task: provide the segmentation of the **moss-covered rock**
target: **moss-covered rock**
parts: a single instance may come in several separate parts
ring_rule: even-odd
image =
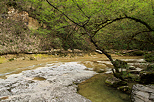
[[[119,90],[127,94],[130,94],[131,92],[131,88],[128,86],[121,86],[117,88]]]
[[[117,87],[127,85],[127,82],[125,81],[121,81],[123,80],[118,79],[115,77],[110,77],[106,79],[105,82],[108,86],[111,86],[117,88]]]

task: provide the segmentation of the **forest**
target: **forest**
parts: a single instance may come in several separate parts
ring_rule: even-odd
[[[153,45],[154,45],[154,9],[154,0],[97,0],[99,1],[91,0],[87,0],[85,1],[79,0],[21,0],[1,0],[1,17],[1,30],[0,47],[5,49],[0,51],[1,53],[8,52],[24,52],[38,50],[49,50],[53,48],[56,49],[61,49],[68,50],[66,49],[95,50],[96,46],[92,43],[98,44],[100,48],[108,50],[110,49],[119,50],[129,50],[136,49],[150,51],[154,49]],[[14,19],[9,19],[9,9],[10,7],[14,8],[18,13],[23,12],[27,12],[29,17],[31,17],[39,23],[34,24],[38,28],[32,27],[27,28],[28,20],[27,21],[20,17],[14,17]],[[7,36],[8,32],[12,35],[12,38]],[[16,46],[10,46],[14,44]]]
[[[154,1],[150,0],[128,0],[130,1],[122,0],[101,0],[97,1],[91,0],[86,1],[78,0],[23,0],[25,1],[17,0],[7,0],[5,1],[0,1],[5,5],[2,5],[1,28],[1,38],[0,40],[1,54],[12,53],[25,53],[30,52],[35,53],[39,51],[45,51],[53,49],[57,49],[66,50],[70,49],[72,50],[77,49],[85,51],[93,51],[98,50],[105,54],[115,67],[118,67],[117,62],[115,62],[110,54],[108,54],[107,50],[136,50],[151,51],[154,49],[153,45],[154,45]],[[115,72],[119,72],[117,68]],[[153,59],[153,55],[151,55]]]
[[[68,67],[67,71],[74,74],[65,80],[69,79],[68,83],[73,83],[65,86],[75,88],[81,95],[85,93],[87,94],[89,90],[91,91],[90,95],[86,97],[96,102],[97,98],[91,96],[95,88],[96,95],[99,95],[98,102],[102,102],[105,92],[113,96],[117,99],[116,93],[117,93],[117,89],[127,94],[127,98],[118,98],[121,100],[129,100],[129,95],[133,95],[132,102],[139,102],[140,99],[136,98],[135,87],[140,89],[142,84],[154,84],[154,79],[152,79],[154,75],[154,0],[0,0],[0,67],[0,81],[6,83],[5,80],[1,80],[1,78],[8,80],[6,77],[8,73],[21,73],[35,77],[31,80],[38,80],[34,83],[38,83],[43,80],[52,86],[54,81],[50,76],[51,73],[59,75],[60,78],[55,81],[59,80],[64,84],[66,84],[63,76],[64,75],[69,75],[65,73],[65,67]],[[78,77],[85,81],[84,77],[94,76],[81,84],[80,84],[77,90],[75,85],[79,84],[81,82],[73,82],[74,78]],[[78,75],[78,72],[73,71],[80,70],[81,71],[80,67],[85,68],[82,73],[89,71],[92,75],[85,74]],[[147,100],[154,100],[152,97],[154,90],[151,93],[147,95]],[[9,96],[3,97],[0,95],[0,101],[7,99],[9,100]],[[38,69],[40,73],[34,69],[40,66],[46,68]],[[24,82],[30,86],[34,82]],[[147,87],[151,89],[151,86],[147,86],[143,92],[147,92]],[[91,89],[86,89],[84,85],[88,85]],[[115,89],[111,89],[107,86],[113,86]],[[12,89],[7,89],[8,93],[10,93]],[[57,101],[61,99],[54,96]],[[61,77],[58,73],[64,73]],[[75,57],[75,52],[77,53],[78,57]],[[46,62],[50,60],[53,64]],[[40,94],[39,98],[35,97],[39,100],[42,94]],[[57,65],[57,69],[52,65]],[[56,71],[52,73],[51,69]],[[42,93],[44,90],[39,89]],[[109,95],[104,98],[108,99]],[[83,55],[86,55],[88,52],[88,57]],[[42,65],[39,63],[47,63]],[[35,68],[31,68],[32,64]],[[95,72],[98,74],[93,76]],[[100,86],[100,90],[96,88]],[[46,99],[43,96],[44,100],[50,100]],[[14,81],[11,79],[10,83]],[[56,63],[65,62],[60,64]],[[76,66],[80,68],[78,70]],[[88,68],[94,68],[91,70]],[[59,82],[57,85],[61,85]],[[113,92],[116,88],[116,92]],[[29,98],[30,101],[33,98]],[[83,78],[80,77],[83,75]]]

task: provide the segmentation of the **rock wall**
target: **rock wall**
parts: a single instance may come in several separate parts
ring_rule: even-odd
[[[25,24],[26,26],[27,24],[28,28],[33,29],[38,29],[40,26],[39,22],[35,19],[31,17],[30,18],[28,12],[24,11],[22,11],[20,12],[12,7],[10,7],[9,6],[8,11],[7,19],[10,19],[18,21],[23,21]]]

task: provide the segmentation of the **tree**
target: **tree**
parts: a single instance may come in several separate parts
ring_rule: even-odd
[[[63,26],[62,28],[68,26],[72,26],[73,29],[75,25],[76,26],[77,26],[81,35],[87,35],[90,40],[96,48],[96,49],[101,51],[102,53],[106,55],[109,60],[110,60],[114,67],[112,70],[115,76],[115,73],[119,73],[118,67],[119,65],[120,64],[116,62],[119,60],[114,61],[110,54],[106,52],[106,50],[101,46],[100,48],[100,44],[97,41],[97,35],[104,32],[101,32],[102,29],[116,22],[121,21],[126,19],[129,21],[134,21],[135,24],[139,24],[143,29],[144,30],[140,31],[137,29],[135,33],[131,36],[131,40],[132,39],[137,35],[146,32],[154,32],[154,26],[149,21],[150,19],[154,21],[154,19],[151,18],[154,17],[151,13],[152,13],[152,9],[149,10],[144,8],[151,6],[152,1],[140,1],[136,0],[124,1],[123,0],[117,1],[108,1],[106,2],[102,0],[97,1],[93,0],[84,1],[80,0],[60,0],[62,1],[56,0],[52,1],[46,0],[50,6],[54,8],[56,10],[61,14],[63,15],[63,18],[66,22]],[[148,19],[143,18],[145,17],[149,17]],[[142,15],[146,12],[145,16]],[[141,18],[142,16],[142,20]],[[114,70],[115,68],[115,72]]]

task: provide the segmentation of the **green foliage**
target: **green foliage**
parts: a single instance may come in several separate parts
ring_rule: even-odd
[[[14,59],[15,58],[11,58],[10,60],[9,58],[9,61],[13,61]]]
[[[140,56],[141,56],[145,53],[142,51],[135,51],[134,50],[133,55]]]
[[[149,53],[151,54],[146,54],[144,57],[147,62],[154,62],[154,53]]]
[[[147,68],[148,71],[154,71],[154,65],[148,65]]]
[[[101,48],[110,49],[134,49],[149,50],[153,50],[154,48],[152,47],[154,43],[153,39],[154,39],[154,32],[143,33],[137,34],[133,39],[132,37],[135,33],[143,31],[148,29],[142,24],[128,19],[124,19],[118,20],[112,23],[109,23],[113,20],[117,18],[123,17],[126,15],[140,19],[150,25],[151,28],[154,29],[154,19],[153,11],[152,6],[153,8],[154,1],[150,0],[92,0],[53,0],[49,0],[53,5],[59,9],[59,11],[56,10],[47,3],[46,0],[8,0],[7,2],[1,1],[6,6],[0,6],[2,9],[2,13],[7,13],[6,5],[13,6],[19,10],[28,11],[29,15],[30,16],[38,20],[41,27],[37,30],[32,32],[34,36],[39,36],[41,43],[39,47],[43,50],[48,50],[52,48],[60,48],[62,47],[67,50],[69,48],[73,49],[75,48],[87,50],[92,49],[92,47],[88,38],[85,34],[86,33],[83,28],[75,25],[72,21],[73,21],[81,25],[85,24],[85,26],[94,38],[93,38]],[[20,35],[20,27],[15,26],[17,27],[13,28],[17,30],[16,34]],[[61,12],[67,15],[64,16]],[[94,32],[98,30],[97,34]],[[47,27],[43,27],[44,24]],[[66,16],[70,18],[69,20]],[[97,29],[102,28],[99,30]]]

